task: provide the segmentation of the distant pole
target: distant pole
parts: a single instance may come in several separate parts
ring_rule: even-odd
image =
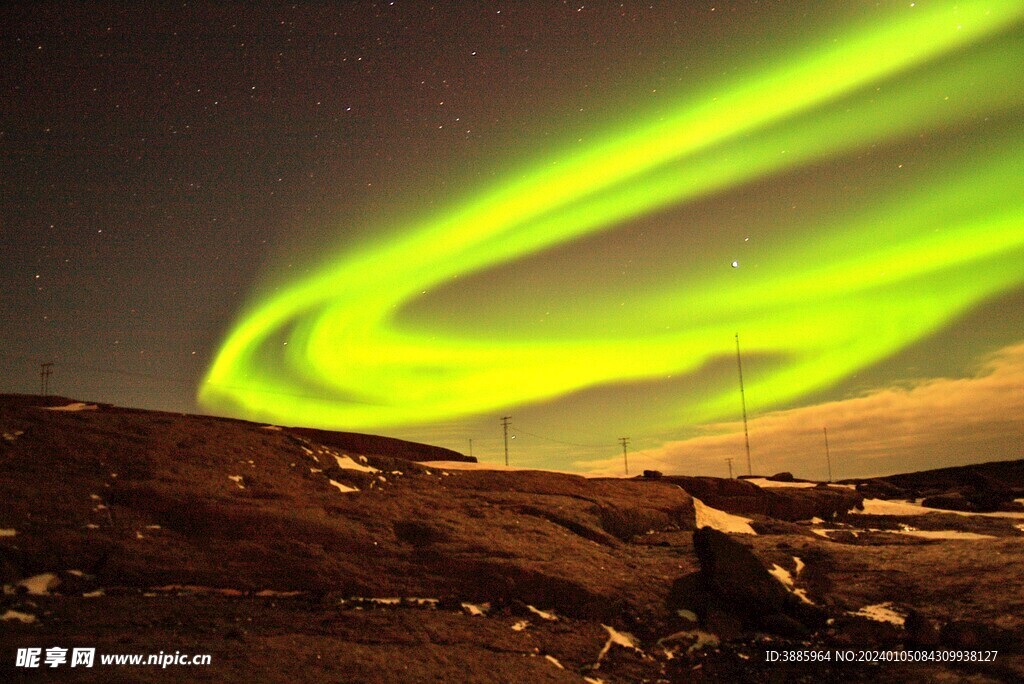
[[[53,363],[40,363],[41,396],[49,396],[49,380],[52,374]]]
[[[504,434],[504,442],[505,464],[507,467],[509,464],[508,434],[509,423],[511,416],[506,416],[501,418]]]
[[[622,446],[623,452],[624,462],[625,474],[628,475],[628,466],[627,447],[629,443],[630,439],[629,437],[622,437],[618,439]]]
[[[745,396],[742,369],[742,365],[738,333],[735,336],[736,342],[737,358],[741,398],[742,413],[744,426],[744,430],[746,454],[748,469],[748,475],[752,475],[752,470],[746,409],[745,404]]]
[[[828,481],[830,484],[833,480],[832,469],[831,465],[830,452],[828,438],[827,427],[823,427],[824,437],[826,452],[826,456],[828,467]]]
[[[729,475],[729,479],[733,479],[733,470],[732,466],[733,458],[727,456],[726,460],[728,465]]]

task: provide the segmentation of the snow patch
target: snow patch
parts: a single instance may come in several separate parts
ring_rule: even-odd
[[[39,407],[45,410],[55,411],[74,412],[88,410],[97,410],[99,406],[83,403],[85,402],[75,402],[64,406],[54,407]]]
[[[245,489],[245,486],[242,484],[243,476],[237,475],[228,475],[228,479],[232,480],[240,489]]]
[[[640,651],[635,638],[631,634],[624,632],[620,632],[609,626],[602,624],[602,627],[608,632],[609,637],[599,654],[594,667],[596,669],[613,645],[616,645]]]
[[[907,516],[934,513],[971,517],[1024,518],[1024,512],[999,512],[985,513],[956,511],[926,507],[909,501],[894,500],[864,499],[863,510],[852,509],[851,514],[878,515],[902,515]]]
[[[558,618],[553,611],[543,611],[538,609],[531,605],[527,605],[527,607],[530,611],[539,616],[543,619],[549,621],[557,621]]]
[[[785,586],[790,589],[794,587],[794,582],[790,572],[777,564],[773,564],[773,566],[769,573]]]
[[[12,609],[8,609],[3,615],[0,615],[0,621],[8,621],[17,620],[25,624],[31,624],[36,621],[36,617],[33,615],[16,611]]]
[[[818,517],[813,517],[810,522],[815,525],[825,524],[824,520]]]
[[[101,597],[105,595],[105,591],[101,588],[91,592],[84,593],[82,594],[83,598],[94,598]]]
[[[49,590],[56,588],[61,582],[55,573],[44,573],[19,581],[16,586],[25,587],[30,595],[48,595]]]
[[[800,575],[805,567],[805,563],[798,557],[793,557],[795,565],[795,573],[798,577]]]
[[[1015,529],[1021,530],[1019,531],[1024,532],[1024,524],[1018,524],[1014,526],[1017,528]]]
[[[905,535],[931,539],[960,540],[971,540],[996,539],[995,536],[983,534],[951,530],[918,530],[913,528],[909,528],[893,532]]]
[[[529,625],[529,621],[523,620],[519,621],[512,625],[511,629],[514,631],[522,631],[526,629]]]
[[[545,655],[545,659],[553,664],[560,669],[564,670],[564,667],[557,659],[550,655]]]
[[[695,517],[696,527],[710,527],[726,533],[731,533],[757,535],[750,525],[751,519],[728,513],[706,505],[696,497],[692,497],[695,509]]]
[[[818,483],[812,482],[784,482],[769,480],[765,478],[742,478],[742,480],[750,483],[762,488],[811,488],[816,487]]]
[[[891,623],[897,626],[903,626],[905,621],[905,617],[893,610],[891,601],[867,606],[849,614],[864,617],[875,621]]]
[[[360,491],[356,488],[347,486],[332,479],[328,481],[332,486],[336,487],[341,493],[350,493]]]
[[[354,461],[353,459],[347,456],[342,456],[334,455],[337,465],[340,469],[353,470],[370,473],[379,473],[380,470],[367,465],[363,465]]]
[[[261,428],[265,430],[276,431],[280,431],[283,429],[279,426],[273,425],[265,425]]]
[[[490,603],[475,604],[464,602],[460,605],[470,616],[485,616],[490,607]]]
[[[16,536],[17,532],[15,529],[8,529],[0,528],[0,538],[5,537],[12,537]]]
[[[713,633],[700,630],[687,630],[678,632],[672,634],[659,640],[658,645],[662,647],[667,657],[671,659],[675,653],[665,646],[680,642],[690,642],[686,653],[692,653],[707,647],[717,647],[720,643],[719,637]]]

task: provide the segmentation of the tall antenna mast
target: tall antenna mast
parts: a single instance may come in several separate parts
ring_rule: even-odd
[[[627,447],[629,443],[630,439],[629,437],[622,437],[618,439],[622,447],[624,460],[625,474],[628,475],[628,468]]]
[[[746,454],[748,469],[748,475],[752,475],[752,468],[750,450],[747,416],[745,401],[745,397],[740,349],[738,334],[737,332],[735,336],[736,341],[737,359],[741,397],[742,414],[743,418],[745,442]]]
[[[830,484],[833,480],[829,445],[828,438],[827,427],[823,427],[824,436],[826,452],[826,457],[828,465],[828,481]]]

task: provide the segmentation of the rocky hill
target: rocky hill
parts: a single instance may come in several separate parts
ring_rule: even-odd
[[[937,512],[864,497],[849,487],[783,486],[708,478],[591,479],[553,472],[486,470],[450,450],[373,436],[261,425],[235,420],[133,410],[63,399],[0,395],[0,680],[44,680],[53,669],[18,667],[18,648],[91,647],[99,654],[210,654],[211,665],[57,667],[68,681],[389,681],[555,682],[861,680],[878,678],[1003,680],[1024,675],[1024,593],[1018,567],[1024,556],[1024,519]],[[770,663],[768,650],[873,647],[901,650],[919,646],[1000,650],[995,663]]]

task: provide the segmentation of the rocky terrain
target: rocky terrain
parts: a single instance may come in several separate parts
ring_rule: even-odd
[[[490,470],[448,450],[381,437],[262,425],[233,420],[133,410],[53,398],[0,395],[0,681],[399,681],[403,682],[866,681],[888,676],[898,681],[1018,681],[1024,678],[1024,509],[1018,500],[1021,462],[987,465],[973,489],[1000,492],[996,505],[941,512],[916,501],[948,482],[934,473],[833,486],[784,478],[736,480],[663,476],[603,480],[550,472]],[[998,650],[994,663],[770,663],[768,651],[847,649],[899,652],[922,648]],[[17,667],[18,648],[96,648],[95,667]],[[159,653],[210,654],[210,666],[101,665],[98,655]]]

